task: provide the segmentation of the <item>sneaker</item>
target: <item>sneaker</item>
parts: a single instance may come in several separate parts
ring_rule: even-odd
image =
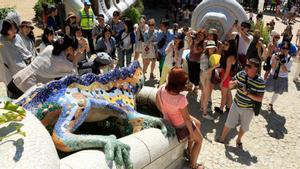
[[[202,117],[208,120],[214,120],[214,118],[208,114],[204,115],[202,115]]]
[[[223,110],[222,110],[218,107],[214,107],[214,111],[218,113],[223,114],[224,113]]]

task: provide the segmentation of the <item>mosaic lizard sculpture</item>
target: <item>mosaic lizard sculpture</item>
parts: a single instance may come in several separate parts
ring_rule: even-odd
[[[73,134],[83,122],[90,122],[101,121],[113,116],[127,121],[132,127],[134,133],[144,128],[155,127],[160,127],[162,132],[166,136],[174,136],[174,129],[166,122],[163,119],[145,115],[138,113],[135,109],[135,96],[143,86],[144,78],[139,62],[135,61],[128,68],[115,69],[103,75],[88,74],[81,76],[68,76],[60,80],[53,81],[40,87],[35,87],[27,92],[15,102],[31,112],[42,122],[45,127],[49,128],[53,127],[52,138],[57,148],[62,151],[69,152],[90,148],[99,148],[103,149],[107,160],[114,160],[117,165],[132,169],[132,164],[129,158],[130,147],[118,141],[114,135],[109,136],[93,135]]]

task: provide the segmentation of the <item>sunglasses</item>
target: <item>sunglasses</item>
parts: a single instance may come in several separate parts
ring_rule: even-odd
[[[149,26],[156,26],[153,24],[149,24]]]
[[[255,66],[250,64],[246,64],[245,67],[250,69],[255,68],[257,67]]]
[[[289,50],[289,48],[281,48],[284,50]]]
[[[224,46],[229,46],[229,44],[228,43],[224,43]]]

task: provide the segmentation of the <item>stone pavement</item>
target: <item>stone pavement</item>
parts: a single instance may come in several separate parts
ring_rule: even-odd
[[[271,93],[266,93],[263,102],[262,113],[258,117],[254,117],[250,127],[250,131],[246,133],[243,139],[244,150],[235,148],[235,142],[237,130],[233,130],[230,135],[231,140],[229,145],[225,146],[214,141],[215,139],[219,137],[226,119],[227,113],[220,116],[216,114],[212,115],[217,119],[212,122],[200,118],[199,95],[188,93],[189,105],[190,112],[202,121],[202,132],[204,139],[201,152],[197,162],[202,163],[209,169],[235,169],[233,168],[242,169],[279,169],[283,168],[296,169],[300,168],[300,125],[299,121],[300,117],[300,83],[295,84],[292,80],[293,69],[289,76],[289,92],[279,97],[274,107],[276,113],[270,113],[266,111],[269,102],[271,97]],[[0,7],[15,6],[22,16],[23,19],[32,19],[34,15],[32,8],[35,0],[0,0]],[[212,107],[219,105],[221,97],[220,90],[214,90],[212,97]],[[280,34],[286,26],[276,20],[276,29]],[[158,79],[146,81],[146,85],[153,86],[157,86]],[[300,24],[298,21],[294,26],[293,33],[296,34],[298,28],[300,28]],[[265,24],[275,17],[264,16]],[[150,12],[146,11],[149,18],[159,12]],[[158,63],[155,73],[159,78],[158,68]],[[38,31],[35,35],[40,35]],[[149,73],[145,76],[149,77]],[[164,13],[160,11],[161,15]]]
[[[237,128],[230,133],[230,142],[228,146],[215,142],[215,139],[219,138],[226,120],[227,113],[223,115],[213,114],[215,118],[213,122],[201,118],[199,102],[200,100],[200,91],[197,95],[192,93],[186,93],[189,100],[189,107],[190,113],[199,119],[202,124],[201,129],[204,139],[201,152],[197,162],[204,164],[206,168],[213,169],[235,169],[272,169],[283,168],[296,169],[300,168],[300,125],[299,121],[300,117],[300,82],[296,84],[292,81],[294,71],[292,67],[292,71],[289,75],[289,92],[284,94],[279,97],[274,106],[275,112],[271,113],[267,112],[267,106],[271,99],[272,93],[265,93],[262,109],[262,113],[258,116],[254,117],[250,126],[250,131],[245,134],[243,138],[243,144],[244,150],[237,149],[235,146],[235,140],[237,137]],[[281,34],[286,26],[280,22],[275,20],[274,17],[264,15],[264,23],[270,22],[273,18],[276,23],[275,30]],[[215,106],[219,106],[221,98],[220,90],[214,90],[212,96],[212,108]],[[146,81],[146,85],[157,86],[158,77],[156,80],[150,80]],[[300,22],[298,22],[293,25],[293,34],[296,35],[297,29],[300,29]],[[150,19],[152,13],[156,19],[160,17],[155,15],[156,11],[145,11]],[[159,77],[158,69],[155,76]],[[295,35],[292,41],[295,42]],[[147,73],[146,77],[149,77],[149,73]],[[233,90],[233,97],[235,93]],[[160,12],[161,14],[165,12]]]

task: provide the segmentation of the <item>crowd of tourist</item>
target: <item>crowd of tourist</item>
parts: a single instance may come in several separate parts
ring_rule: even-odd
[[[214,108],[214,112],[221,115],[228,112],[228,116],[221,137],[216,141],[227,144],[226,136],[230,130],[240,123],[240,128],[236,142],[237,147],[242,147],[242,137],[249,128],[251,120],[259,111],[265,90],[273,93],[268,110],[273,111],[276,99],[283,93],[288,91],[288,77],[294,60],[296,68],[293,81],[297,81],[300,74],[300,61],[297,49],[300,37],[298,30],[296,44],[292,43],[292,26],[288,23],[286,30],[281,34],[274,30],[275,22],[267,23],[269,34],[269,42],[265,43],[257,25],[261,24],[262,14],[258,14],[255,23],[251,14],[249,20],[240,23],[236,21],[222,42],[217,29],[203,29],[193,30],[187,26],[180,27],[176,22],[171,26],[169,20],[163,19],[159,22],[152,18],[141,16],[139,23],[135,24],[129,18],[122,18],[122,13],[115,11],[111,20],[106,22],[103,14],[95,16],[89,1],[84,1],[84,7],[76,14],[72,12],[67,14],[64,27],[60,27],[56,18],[57,8],[50,6],[44,18],[45,27],[40,44],[37,44],[33,32],[34,28],[31,21],[22,21],[19,26],[11,18],[3,21],[0,39],[2,46],[0,53],[0,78],[7,86],[10,97],[17,98],[32,86],[39,83],[44,83],[72,74],[83,74],[89,72],[97,74],[104,73],[115,67],[129,66],[132,60],[142,59],[142,65],[145,79],[159,79],[159,89],[157,95],[157,104],[163,115],[174,126],[179,137],[185,132],[185,136],[189,136],[188,154],[192,168],[204,167],[196,163],[202,144],[202,136],[200,130],[200,120],[190,115],[187,107],[188,101],[180,92],[188,90],[196,94],[201,93],[200,106],[203,119],[214,120],[211,114],[212,110],[210,106],[212,92],[215,86],[219,86],[221,91],[221,102]],[[189,22],[188,11],[183,11],[183,19]],[[159,69],[160,77],[154,75],[155,69]],[[238,89],[233,99],[231,89]],[[145,76],[150,66],[150,77]]]

